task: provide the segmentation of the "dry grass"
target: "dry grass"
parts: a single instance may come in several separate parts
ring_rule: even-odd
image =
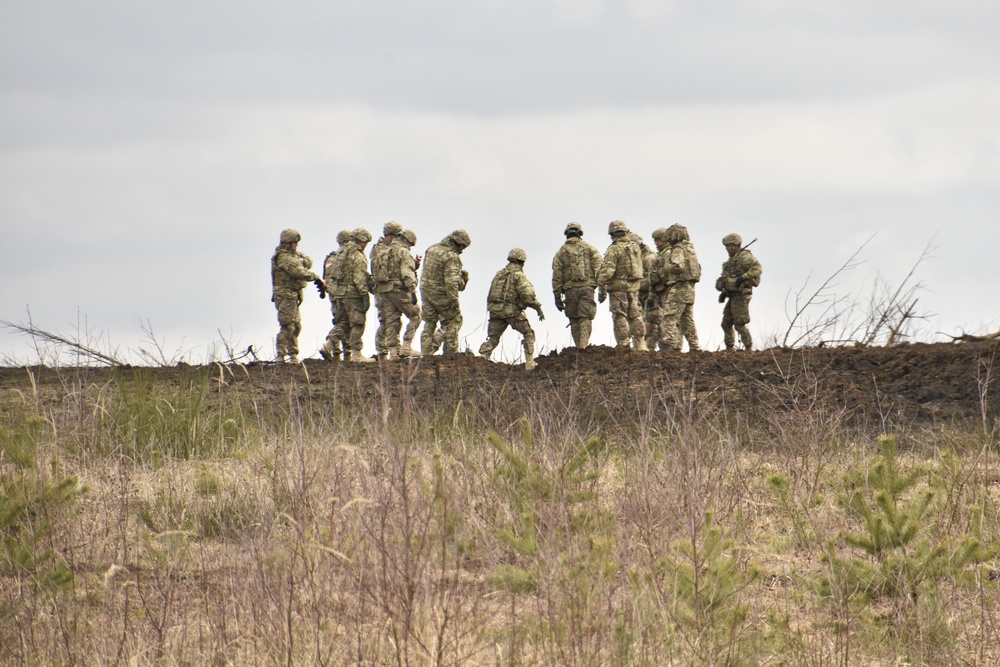
[[[166,665],[780,665],[1000,665],[1000,595],[995,547],[1000,543],[997,433],[968,425],[914,428],[888,419],[869,430],[846,426],[836,407],[817,403],[808,382],[785,386],[750,415],[698,408],[682,391],[635,396],[628,410],[609,402],[607,416],[579,413],[571,396],[536,395],[521,404],[522,422],[501,421],[502,387],[484,387],[481,396],[456,399],[447,409],[422,407],[418,399],[359,401],[350,386],[331,404],[292,383],[264,397],[245,384],[227,391],[222,373],[206,401],[204,378],[196,371],[185,386],[159,386],[154,373],[141,382],[92,384],[84,371],[67,370],[59,400],[25,393],[20,408],[4,415],[2,453],[4,559],[0,564],[0,662],[7,664]],[[838,535],[860,528],[837,502],[848,475],[867,469],[879,456],[876,436],[885,429],[898,435],[903,468],[928,470],[918,489],[934,491],[934,504],[920,535],[934,544],[974,537],[990,554],[979,562],[927,578],[903,625],[891,613],[901,604],[887,593],[867,599],[822,593],[831,549],[846,561],[860,557]],[[58,495],[51,489],[74,478],[83,493]],[[602,444],[581,459],[581,447],[593,437]],[[783,495],[773,487],[779,477],[787,481]]]

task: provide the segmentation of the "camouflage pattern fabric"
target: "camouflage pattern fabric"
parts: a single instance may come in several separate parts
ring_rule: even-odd
[[[667,288],[661,295],[662,324],[661,341],[664,347],[681,352],[684,338],[686,338],[691,350],[700,350],[693,314],[693,305],[695,301],[695,283],[689,272],[692,258],[697,262],[693,245],[688,241],[679,241],[661,251],[659,264],[660,275]]]
[[[657,344],[660,340],[660,324],[662,319],[659,300],[651,283],[652,277],[656,275],[657,254],[642,243],[640,247],[644,273],[638,293],[639,302],[642,308],[643,318],[647,347],[651,350],[655,350]]]
[[[419,305],[413,303],[412,295],[417,291],[417,279],[414,259],[407,244],[402,240],[397,238],[383,249],[381,256],[376,257],[374,248],[372,254],[372,265],[374,270],[377,262],[385,262],[380,269],[380,279],[375,282],[376,307],[378,312],[379,326],[375,337],[376,349],[379,355],[398,354],[400,347],[401,316],[406,314],[408,321],[404,342],[411,342],[419,326],[421,313]]]
[[[761,264],[748,249],[740,249],[722,265],[722,273],[716,281],[715,288],[727,297],[726,298],[721,325],[724,333],[724,342],[727,349],[733,349],[735,345],[734,328],[738,332],[745,349],[752,349],[753,345],[752,337],[746,325],[750,322],[749,304],[752,297],[753,288],[759,285],[762,272]]]
[[[301,332],[301,316],[299,307],[303,299],[303,289],[310,282],[319,277],[311,272],[312,260],[302,253],[291,249],[288,245],[280,244],[276,249],[271,261],[272,291],[272,301],[276,307],[279,326],[279,331],[276,338],[276,352],[279,359],[298,355],[298,337]]]
[[[597,274],[603,258],[598,250],[578,237],[569,237],[553,257],[552,268],[552,289],[555,296],[563,299],[564,313],[569,320],[572,338],[577,348],[582,349],[588,346],[593,320],[596,316],[597,308],[593,293],[597,283]]]
[[[597,280],[598,289],[608,292],[609,306],[613,322],[614,335],[618,346],[622,348],[630,348],[630,340],[643,340],[644,345],[645,331],[642,315],[642,307],[638,299],[638,291],[643,277],[642,272],[641,250],[639,244],[625,236],[620,236],[611,244],[606,252],[599,270]]]
[[[629,348],[631,340],[639,341],[644,338],[645,334],[637,290],[635,291],[619,291],[609,292],[609,306],[613,321],[614,337],[619,348]]]
[[[458,353],[459,334],[463,320],[460,309],[459,293],[465,289],[467,282],[467,274],[463,270],[460,255],[461,247],[449,237],[438,243],[433,245],[426,251],[420,276],[421,314],[424,324],[421,339],[421,352],[425,355],[434,354],[441,343],[435,344],[435,332],[439,325],[443,333],[444,353]]]
[[[522,344],[527,357],[534,354],[535,335],[523,312],[529,307],[540,310],[541,306],[532,284],[523,271],[523,266],[511,261],[493,277],[488,295],[488,308],[490,315],[488,326],[488,338],[479,349],[480,354],[487,356],[496,348],[503,333],[509,326],[523,335]]]
[[[339,355],[342,350],[340,341],[334,338],[334,332],[340,306],[340,302],[334,295],[338,281],[332,275],[333,264],[338,255],[344,250],[344,243],[341,243],[338,249],[330,252],[324,260],[324,280],[327,286],[327,296],[330,302],[331,314],[331,328],[327,335],[325,345],[329,353],[335,355]]]
[[[336,312],[336,322],[329,338],[334,351],[342,344],[345,352],[360,352],[370,303],[368,294],[373,287],[373,282],[368,271],[368,262],[358,243],[352,240],[345,244],[343,251],[334,259],[332,273],[336,281],[332,294],[339,302],[339,308]]]

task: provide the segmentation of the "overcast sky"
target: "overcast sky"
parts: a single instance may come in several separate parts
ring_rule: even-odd
[[[196,363],[220,356],[220,341],[273,358],[277,323],[270,297],[269,261],[283,227],[301,231],[300,249],[320,264],[342,228],[367,227],[377,238],[385,221],[396,219],[417,233],[420,252],[455,228],[466,228],[474,242],[462,257],[473,278],[462,298],[464,342],[475,350],[485,338],[487,285],[512,247],[521,246],[548,319],[535,328],[541,353],[572,344],[565,320],[552,306],[550,265],[567,221],[580,221],[588,241],[605,251],[609,221],[620,218],[648,241],[655,227],[686,224],[705,271],[694,312],[705,349],[721,347],[720,310],[712,284],[725,257],[721,236],[736,231],[753,245],[765,271],[751,307],[757,341],[782,339],[795,291],[817,286],[864,244],[857,267],[837,279],[835,294],[864,303],[879,280],[898,286],[930,244],[934,252],[918,266],[918,340],[1000,330],[1000,4],[994,0],[686,1],[510,0],[503,2],[349,2],[0,0],[0,320],[25,323],[88,342],[137,361],[135,350],[156,346]],[[303,309],[302,357],[314,356],[329,328],[329,308],[310,287]],[[0,328],[0,357],[7,363],[37,361],[30,339]],[[593,343],[614,344],[606,303],[598,313]],[[510,331],[494,359],[519,356],[517,335]],[[370,353],[377,319],[370,312],[365,351]]]

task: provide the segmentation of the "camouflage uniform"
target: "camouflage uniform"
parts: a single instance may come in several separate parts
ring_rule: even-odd
[[[583,229],[576,223],[568,223],[565,232],[567,239],[557,252],[552,261],[552,287],[557,308],[564,311],[570,322],[571,333],[574,343],[578,349],[584,349],[588,346],[592,328],[592,322],[596,315],[597,305],[594,296],[596,277],[602,261],[601,255],[597,249],[582,240]]]
[[[351,240],[352,234],[349,230],[342,230],[337,235],[336,239],[339,247],[328,254],[324,261],[324,279],[326,283],[331,310],[331,322],[333,326],[329,332],[327,337],[319,352],[321,356],[328,361],[335,361],[342,352],[340,341],[334,338],[335,327],[338,317],[338,312],[341,308],[341,301],[334,296],[338,282],[332,275],[332,271],[335,259],[344,249],[346,244]]]
[[[458,352],[458,337],[463,320],[460,309],[459,293],[467,287],[469,275],[462,267],[460,254],[471,242],[468,233],[461,229],[453,232],[438,243],[431,246],[426,252],[420,278],[421,314],[424,324],[421,339],[421,351],[424,356],[433,355],[443,342],[445,354]],[[439,334],[435,329],[440,325],[442,330]]]
[[[660,336],[661,310],[655,293],[651,286],[651,279],[658,253],[653,252],[641,239],[637,234],[630,232],[629,236],[631,240],[639,244],[643,270],[643,278],[640,284],[638,295],[639,304],[642,307],[646,345],[649,350],[655,350]]]
[[[373,250],[372,271],[375,282],[375,296],[380,326],[376,334],[376,345],[380,355],[385,357],[400,356],[400,335],[402,315],[406,315],[409,321],[404,339],[405,347],[409,350],[412,340],[419,325],[420,309],[416,299],[417,281],[415,261],[410,252],[411,243],[403,236],[402,230],[381,254],[376,257]]]
[[[731,253],[729,258],[722,266],[722,274],[716,281],[716,288],[720,293],[720,302],[726,301],[721,324],[724,332],[724,340],[727,351],[733,349],[735,344],[734,328],[739,334],[745,349],[750,350],[753,346],[752,336],[746,325],[750,322],[749,304],[752,297],[753,288],[759,285],[762,272],[761,265],[748,249],[742,248],[742,238],[736,234],[730,234],[723,238],[723,243]]]
[[[535,367],[534,356],[535,335],[524,313],[525,309],[530,307],[536,310],[541,321],[545,319],[533,286],[523,271],[523,265],[526,260],[526,254],[521,248],[514,248],[508,254],[509,263],[497,273],[491,282],[488,298],[488,308],[490,315],[488,326],[488,340],[478,349],[481,355],[488,357],[498,344],[503,333],[508,326],[523,335],[522,343],[525,355],[525,370],[531,370]]]
[[[319,282],[322,278],[310,271],[313,260],[297,250],[297,244],[301,238],[300,234],[291,228],[281,231],[280,243],[276,248],[271,261],[272,295],[271,300],[276,307],[279,326],[276,342],[277,357],[281,361],[285,361],[286,357],[291,361],[297,361],[298,350],[298,337],[301,331],[301,316],[299,307],[303,300],[303,289],[309,281]]]
[[[695,285],[700,279],[701,271],[694,248],[689,239],[687,229],[680,225],[674,225],[666,231],[665,239],[666,244],[660,252],[657,263],[657,269],[660,284],[663,288],[659,298],[662,315],[661,348],[682,351],[683,339],[687,339],[690,350],[699,350],[699,344],[693,316],[693,306],[695,299]]]
[[[597,276],[597,284],[600,302],[610,296],[609,306],[613,319],[615,339],[619,348],[630,349],[630,340],[634,342],[636,349],[642,351],[647,350],[641,307],[638,300],[638,290],[643,277],[641,251],[638,244],[628,238],[628,230],[621,221],[614,221],[609,226],[609,233],[614,240],[606,252]]]
[[[330,273],[335,279],[334,296],[341,302],[332,336],[332,344],[335,350],[339,342],[344,345],[344,360],[371,361],[361,356],[362,342],[368,311],[370,306],[369,293],[375,286],[368,271],[368,262],[364,254],[364,248],[371,239],[370,233],[360,228],[352,232],[352,239],[335,259]]]

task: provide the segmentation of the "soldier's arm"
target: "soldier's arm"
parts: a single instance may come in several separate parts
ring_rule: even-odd
[[[305,267],[300,259],[290,254],[280,254],[277,260],[278,267],[285,271],[291,277],[304,282],[309,282],[320,278],[319,276],[309,270]]]
[[[742,268],[742,277],[753,286],[759,285],[762,269],[760,262],[752,255],[744,251],[743,255],[745,258]]]
[[[407,249],[401,248],[397,251],[399,257],[401,280],[406,290],[410,292],[414,291],[417,285],[416,268],[415,260]]]
[[[459,292],[462,288],[462,281],[460,264],[457,256],[446,261],[443,268],[443,285],[445,289],[447,297],[452,300],[459,300]]]
[[[561,295],[563,288],[563,282],[562,278],[563,274],[562,259],[563,254],[560,249],[555,255],[552,262],[552,290],[555,295]]]
[[[599,288],[604,289],[614,274],[616,267],[615,247],[614,245],[606,252],[597,274],[597,284]]]

